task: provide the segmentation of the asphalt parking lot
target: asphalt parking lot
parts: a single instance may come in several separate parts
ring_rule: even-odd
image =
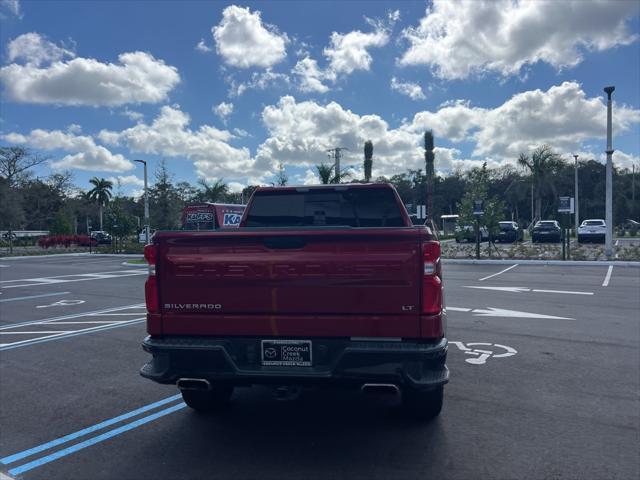
[[[157,385],[137,375],[147,356],[139,346],[145,334],[143,285],[146,273],[145,267],[123,265],[123,258],[77,256],[0,260],[0,472],[14,478],[37,479],[344,478],[623,479],[640,478],[640,267],[507,264],[503,265],[444,264],[448,321],[450,383],[445,389],[445,406],[440,417],[427,425],[411,422],[400,414],[397,397],[369,397],[337,391],[306,392],[297,401],[275,401],[266,389],[239,389],[224,416],[202,416],[185,408],[174,388]]]

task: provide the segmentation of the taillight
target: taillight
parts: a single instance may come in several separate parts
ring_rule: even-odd
[[[158,313],[160,312],[159,308],[158,289],[157,290],[156,275],[150,275],[147,279],[145,285],[145,296],[146,306],[148,313]]]
[[[439,242],[435,241],[428,241],[423,243],[423,275],[422,298],[422,314],[438,314],[442,309],[442,286],[441,263],[440,259],[441,251]]]
[[[152,244],[149,244],[144,247],[144,257],[147,263],[151,266],[155,266],[156,262],[156,258],[157,252],[156,246]]]
[[[157,256],[157,249],[156,245],[150,244],[144,247],[144,257],[149,266],[149,276],[145,284],[145,296],[147,311],[150,313],[160,313],[157,283],[155,273],[155,268]]]

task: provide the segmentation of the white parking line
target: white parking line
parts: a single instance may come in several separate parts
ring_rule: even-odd
[[[483,281],[494,277],[506,272],[518,266],[520,264],[515,264],[501,271],[496,273],[479,279],[479,281]]]
[[[10,329],[35,324],[41,324],[58,321],[59,320],[66,320],[90,316],[95,316],[104,313],[120,311],[131,309],[138,309],[145,306],[143,304],[135,304],[126,306],[107,308],[99,310],[54,317],[46,318],[47,319],[34,320],[12,324],[0,326],[0,330]],[[141,312],[131,312],[131,315],[137,315]]]
[[[609,284],[613,268],[613,265],[610,265],[608,268],[605,278],[602,284],[603,287],[607,287]]]
[[[111,324],[102,325],[71,331],[66,331],[55,334],[49,334],[44,336],[22,341],[0,344],[0,351],[21,347],[53,340],[58,340],[83,334],[90,333],[143,322],[146,318],[136,318],[131,320],[122,322],[114,322]]]
[[[94,280],[108,279],[140,275],[146,275],[148,271],[132,270],[118,270],[120,271],[101,272],[97,273],[64,275],[60,276],[30,278],[24,279],[0,281],[0,288],[14,288],[34,286],[47,285]]]

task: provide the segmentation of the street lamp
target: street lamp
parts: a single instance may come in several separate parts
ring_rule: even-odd
[[[144,165],[144,203],[145,233],[145,244],[149,244],[150,235],[149,234],[149,211],[148,192],[147,161],[137,159],[133,161]]]
[[[579,154],[574,154],[575,163],[574,182],[575,210],[574,214],[575,224],[575,234],[577,239],[579,224],[580,226],[579,217],[578,194],[578,160]]]
[[[614,151],[612,147],[612,105],[611,96],[616,87],[608,86],[603,89],[607,95],[607,148],[606,153],[607,157],[606,164],[606,200],[605,219],[606,223],[605,244],[605,253],[607,260],[611,260],[612,256],[613,219],[612,212],[612,155]]]

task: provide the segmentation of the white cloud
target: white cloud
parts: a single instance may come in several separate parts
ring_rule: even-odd
[[[350,74],[356,70],[369,70],[373,59],[367,49],[372,48],[385,46],[389,40],[389,36],[387,32],[383,30],[378,30],[370,33],[364,33],[360,31],[353,31],[346,34],[332,33],[330,39],[330,45],[324,49],[323,54],[329,59],[329,70],[337,74]]]
[[[177,106],[164,106],[151,124],[140,123],[120,132],[102,130],[98,136],[105,144],[126,146],[130,152],[160,155],[166,157],[185,158],[193,161],[198,175],[207,178],[233,178],[244,177],[254,173],[254,163],[247,148],[237,148],[226,143],[234,137],[230,132],[207,125],[202,125],[196,130],[189,129],[190,117]]]
[[[75,55],[73,51],[60,47],[49,41],[38,33],[32,32],[23,34],[10,41],[7,47],[7,55],[9,62],[13,62],[17,60],[22,61],[29,65],[39,66],[44,63],[60,61],[66,58],[74,58]]]
[[[403,82],[399,81],[396,77],[392,77],[390,85],[392,90],[400,93],[409,97],[413,100],[422,100],[426,98],[426,97],[420,85],[416,83],[410,82]]]
[[[223,10],[223,17],[219,24],[212,29],[217,51],[228,65],[241,68],[258,67],[270,67],[282,61],[286,56],[286,45],[289,41],[287,35],[283,33],[279,33],[275,27],[262,23],[260,11],[251,12],[249,8],[243,8],[232,4]]]
[[[82,128],[80,125],[76,124],[70,124],[67,128],[67,132],[71,134],[77,135],[77,134],[81,133],[82,129]]]
[[[125,107],[123,111],[119,112],[123,115],[127,117],[131,120],[136,122],[143,119],[144,117],[145,116],[141,113],[136,111],[131,110],[127,107]]]
[[[436,137],[443,137],[456,142],[468,140],[475,143],[474,156],[487,156],[502,159],[516,158],[520,152],[527,152],[542,144],[547,144],[562,152],[576,151],[584,141],[593,138],[601,138],[606,130],[606,106],[601,96],[588,98],[578,83],[565,82],[544,91],[538,89],[517,94],[501,105],[491,109],[473,107],[462,101],[450,103],[435,112],[426,111],[417,113],[408,128],[414,131],[433,130]],[[618,133],[628,131],[640,122],[640,110],[623,105],[614,105],[613,128]]]
[[[613,155],[612,160],[615,167],[620,168],[625,168],[631,170],[634,164],[637,172],[640,166],[640,156],[631,155],[621,151],[616,150]],[[606,162],[606,155],[602,154],[601,158],[603,162]]]
[[[233,103],[227,102],[221,102],[221,103],[212,107],[212,111],[225,123],[227,118],[233,111],[234,107]]]
[[[291,179],[291,185],[316,185],[321,183],[317,172],[309,168],[302,174],[294,175]]]
[[[406,129],[390,129],[387,123],[377,115],[358,115],[333,102],[324,105],[311,101],[298,102],[289,95],[281,98],[278,104],[265,107],[261,116],[270,136],[258,148],[256,156],[256,165],[263,165],[271,169],[281,161],[286,165],[305,166],[313,168],[318,164],[328,162],[326,149],[338,146],[349,148],[344,154],[341,167],[355,166],[357,169],[362,162],[364,142],[369,139],[374,140],[374,176],[392,174],[410,168],[420,168],[423,161],[423,152],[419,146],[420,134]]]
[[[233,131],[234,134],[239,137],[251,137],[251,135],[246,130],[238,128],[234,128]]]
[[[324,93],[328,91],[329,87],[322,83],[326,76],[324,72],[319,68],[317,62],[309,57],[308,56],[298,61],[292,72],[299,79],[299,89],[304,92],[311,92]]]
[[[23,18],[22,17],[20,0],[0,0],[0,5],[3,9],[9,11],[13,15],[19,18]],[[0,11],[0,18],[4,17]]]
[[[119,183],[122,185],[131,185],[139,187],[144,187],[144,179],[139,178],[135,175],[128,175],[124,176],[121,175],[117,176],[112,176],[107,179],[115,184]]]
[[[488,71],[506,75],[518,75],[523,67],[544,61],[557,69],[575,66],[581,62],[585,51],[601,51],[620,45],[626,45],[637,39],[638,35],[630,32],[627,20],[638,13],[637,1],[591,1],[573,0],[551,1],[522,1],[518,0],[464,1],[434,0],[417,27],[406,28],[402,34],[410,45],[399,60],[402,65],[429,65],[436,76],[446,79],[459,79]]]
[[[124,53],[118,56],[118,63],[103,63],[91,58],[80,58],[64,59],[74,55],[70,51],[56,46],[36,33],[29,33],[16,38],[9,44],[9,58],[13,63],[0,68],[0,79],[4,84],[7,97],[17,102],[43,104],[104,106],[118,106],[130,103],[156,103],[166,100],[170,91],[179,83],[180,77],[176,68],[168,65],[145,52],[134,52]]]
[[[196,46],[195,49],[203,53],[208,53],[213,51],[213,48],[208,46],[205,42],[204,39],[201,39]]]
[[[230,193],[240,193],[247,185],[243,184],[239,182],[230,182],[226,184]]]
[[[232,79],[230,81],[229,96],[234,97],[240,97],[245,91],[253,89],[264,90],[269,87],[272,87],[279,84],[289,85],[290,79],[288,75],[274,72],[269,68],[264,71],[258,72],[253,72],[249,80],[245,82],[239,82],[239,83]]]
[[[1,136],[4,140],[11,143],[27,145],[33,148],[49,151],[61,150],[71,153],[61,159],[51,162],[52,169],[75,169],[95,171],[109,171],[122,172],[134,168],[133,164],[120,154],[114,154],[104,147],[96,144],[93,138],[88,136],[81,136],[56,130],[50,131],[39,129],[34,129],[27,135],[12,133]]]

